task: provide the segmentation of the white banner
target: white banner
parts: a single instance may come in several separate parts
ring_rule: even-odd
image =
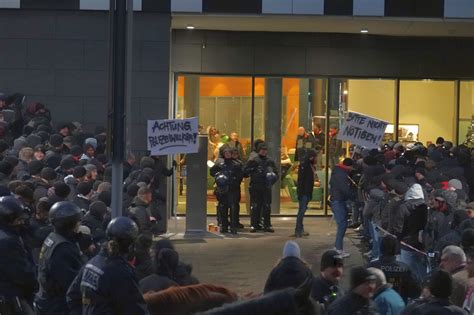
[[[378,148],[383,138],[388,122],[354,112],[348,112],[348,115],[338,132],[337,139],[351,142],[352,143],[370,149]]]
[[[148,120],[147,131],[147,136],[148,150],[151,151],[151,155],[165,155],[183,153],[198,153],[198,120],[195,116],[194,118],[185,119],[163,120]]]

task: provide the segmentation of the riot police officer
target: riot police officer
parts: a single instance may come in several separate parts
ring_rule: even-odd
[[[33,314],[32,304],[34,293],[37,287],[36,276],[36,269],[31,252],[25,245],[22,236],[25,231],[25,221],[28,217],[25,212],[19,201],[13,197],[0,197],[0,314],[4,315],[17,314]]]
[[[275,162],[267,156],[268,148],[265,143],[260,143],[257,147],[257,155],[249,159],[244,169],[244,174],[250,177],[251,216],[251,232],[253,233],[258,230],[262,230],[273,233],[274,231],[271,224],[271,219],[270,217],[272,193],[271,188],[273,184],[275,184],[278,178],[278,173]],[[263,215],[263,229],[260,220]]]
[[[70,285],[79,272],[82,266],[81,254],[78,243],[80,235],[78,232],[82,215],[78,206],[71,202],[63,201],[54,204],[51,209],[49,215],[50,220],[54,227],[54,231],[46,238],[41,249],[40,254],[38,268],[38,280],[40,287],[35,299],[36,310],[38,314],[69,314],[66,299],[66,293]]]
[[[239,222],[239,212],[240,186],[243,176],[242,165],[232,158],[232,151],[230,147],[225,144],[222,149],[222,158],[218,158],[210,170],[211,176],[215,177],[216,185],[215,195],[218,201],[218,215],[221,226],[221,232],[225,233],[229,232],[229,225],[231,233],[236,234]],[[231,219],[229,224],[229,209]]]
[[[138,227],[129,217],[119,217],[112,220],[109,224],[106,231],[108,242],[107,247],[102,249],[100,253],[88,262],[75,279],[67,293],[68,304],[71,310],[71,314],[118,314],[132,314],[137,315],[144,314],[148,314],[146,304],[138,287],[137,281],[134,269],[130,265],[127,260],[133,253],[133,246],[138,235]]]

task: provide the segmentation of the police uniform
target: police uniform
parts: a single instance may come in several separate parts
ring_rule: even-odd
[[[4,225],[0,225],[0,314],[4,315],[13,314],[30,314],[23,308],[32,308],[24,303],[30,304],[37,286],[36,277],[36,268],[30,251],[25,246],[22,238],[14,228]]]
[[[262,228],[260,222],[262,216],[263,220],[264,229],[271,231],[271,221],[270,217],[272,192],[271,188],[278,178],[278,172],[274,161],[266,156],[257,155],[248,161],[244,169],[245,175],[250,175],[250,185],[251,209],[251,221],[252,231]],[[265,144],[260,144],[257,150],[266,149]]]
[[[144,314],[148,314],[146,304],[138,287],[135,272],[129,263],[121,256],[109,256],[106,249],[102,249],[100,253],[89,261],[74,280],[67,294],[67,300],[72,314],[96,315],[103,314],[118,315],[122,314],[126,315],[131,314],[137,315]]]
[[[240,190],[240,186],[243,176],[242,167],[240,163],[230,158],[229,159],[219,158],[211,169],[210,172],[211,176],[216,177],[216,185],[215,194],[218,201],[218,208],[217,206],[219,220],[221,224],[223,232],[227,232],[230,224],[231,232],[235,233],[239,223],[239,210]],[[231,219],[229,224],[229,209]]]
[[[38,268],[38,281],[40,285],[40,289],[35,299],[36,309],[39,314],[69,314],[65,296],[70,285],[80,270],[83,264],[82,262],[80,249],[72,232],[70,238],[53,231],[45,240],[40,253]]]

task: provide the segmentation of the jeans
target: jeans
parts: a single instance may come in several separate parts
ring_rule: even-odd
[[[419,283],[423,282],[427,274],[427,269],[426,260],[425,256],[421,255],[414,251],[409,250],[401,249],[400,261],[406,263],[409,267],[412,273],[417,279]]]
[[[343,240],[345,233],[347,229],[347,221],[348,209],[346,201],[331,201],[331,205],[333,214],[337,225],[337,230],[336,237],[335,246],[337,250],[343,250]]]
[[[380,252],[380,236],[375,224],[373,221],[369,221],[370,229],[370,233],[372,241],[372,258],[379,258]]]
[[[297,216],[296,224],[295,233],[298,237],[298,234],[302,234],[304,231],[303,221],[305,213],[307,209],[310,200],[310,196],[304,195],[299,198],[299,208]]]

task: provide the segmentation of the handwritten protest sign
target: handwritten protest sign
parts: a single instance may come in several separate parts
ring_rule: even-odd
[[[198,121],[196,117],[195,118],[168,120],[148,120],[147,136],[148,150],[151,151],[151,155],[164,155],[182,153],[198,153]]]
[[[354,112],[348,112],[348,115],[338,132],[337,139],[351,142],[352,143],[369,149],[378,148],[383,138],[386,127],[388,122]]]

